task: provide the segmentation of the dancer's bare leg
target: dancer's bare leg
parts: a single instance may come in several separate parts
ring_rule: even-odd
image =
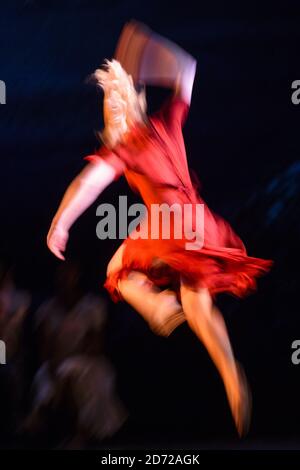
[[[155,286],[145,274],[137,271],[131,271],[127,277],[119,280],[118,287],[120,293],[123,299],[133,307],[148,323],[150,327],[156,334],[164,336],[169,336],[175,328],[185,321],[183,310],[177,299],[175,292],[168,289],[162,291]],[[126,245],[124,242],[114,254],[107,267],[107,276],[121,269],[122,265],[122,261],[123,253]]]
[[[127,278],[119,280],[118,288],[124,300],[132,306],[148,323],[150,327],[156,334],[164,336],[169,336],[175,328],[185,321],[185,317],[181,306],[177,300],[175,292],[168,289],[162,291],[155,287],[151,281],[143,273],[136,271],[131,271]]]
[[[184,312],[189,325],[203,343],[216,366],[223,380],[228,399],[238,432],[241,436],[246,432],[249,424],[250,412],[250,397],[246,381],[240,367],[236,361],[233,353],[225,323],[221,314],[217,307],[213,303],[209,291],[205,288],[193,289],[184,283],[181,283],[181,301]]]

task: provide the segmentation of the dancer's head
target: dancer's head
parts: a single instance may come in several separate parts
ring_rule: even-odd
[[[145,91],[137,92],[133,83],[132,77],[126,73],[119,62],[113,59],[112,61],[106,60],[103,68],[95,70],[94,76],[98,84],[104,90],[104,129],[100,135],[105,144],[111,148],[123,141],[125,135],[135,123],[146,121],[146,104]]]

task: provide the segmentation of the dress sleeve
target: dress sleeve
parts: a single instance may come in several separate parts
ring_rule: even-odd
[[[188,113],[189,109],[189,105],[183,100],[179,96],[171,95],[166,101],[163,105],[159,113],[160,117],[163,121],[166,127],[171,130],[179,127],[183,127],[187,118]]]
[[[116,173],[114,180],[117,181],[124,172],[126,168],[126,164],[113,152],[104,146],[102,146],[95,154],[89,155],[84,158],[86,160],[90,162],[95,163],[99,162],[99,160],[103,160],[107,163],[113,167]]]

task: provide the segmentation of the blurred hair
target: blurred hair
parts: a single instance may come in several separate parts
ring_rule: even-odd
[[[126,72],[118,61],[114,59],[110,62],[107,58],[102,68],[98,69],[94,72],[93,76],[96,81],[98,86],[102,88],[104,92],[104,122],[105,126],[102,132],[100,132],[100,136],[105,145],[111,148],[123,140],[125,135],[135,123],[146,122],[146,98],[144,88],[139,92],[136,90],[131,76]]]

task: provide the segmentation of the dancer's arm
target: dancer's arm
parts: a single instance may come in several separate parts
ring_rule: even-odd
[[[197,61],[191,56],[186,56],[183,61],[180,67],[176,80],[175,91],[175,96],[177,96],[190,106],[193,86],[196,70]]]
[[[51,252],[60,259],[65,259],[62,254],[65,250],[68,239],[68,230],[77,219],[96,199],[99,195],[116,177],[116,171],[114,167],[100,158],[97,163],[89,163],[77,177],[71,182],[53,219],[47,238],[47,245]]]
[[[181,130],[186,120],[190,106],[197,61],[191,57],[193,56],[186,56],[181,62],[180,67],[178,66],[177,74],[172,87],[173,91],[172,95],[167,99],[161,109],[161,118],[165,126],[168,135],[173,135],[174,139],[177,139],[181,134]]]
[[[161,86],[174,89],[178,96],[189,105],[190,104],[194,78],[196,69],[196,62],[195,58],[175,43],[156,33],[144,24],[135,20],[132,20],[125,24],[119,39],[115,54],[115,59],[119,61],[125,69],[133,78],[135,83],[142,82],[148,85]]]

